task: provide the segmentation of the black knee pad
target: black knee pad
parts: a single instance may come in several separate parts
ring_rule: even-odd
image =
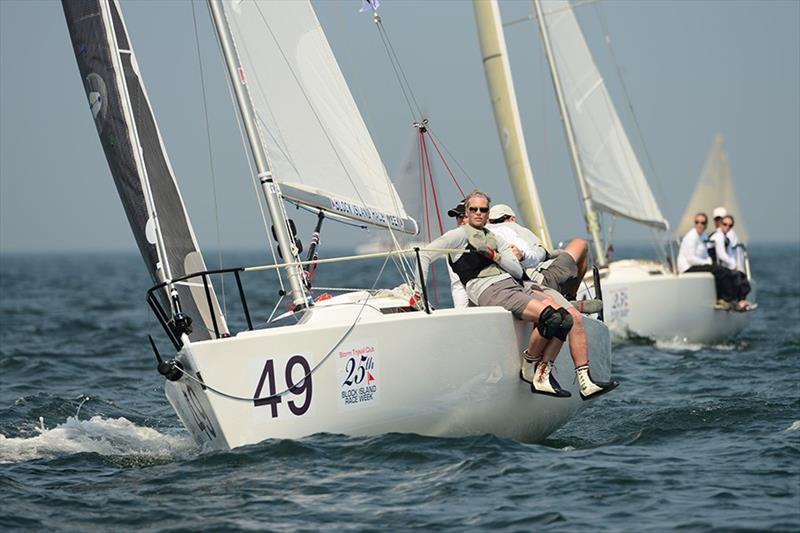
[[[572,318],[568,312],[562,314],[563,308],[556,310],[551,306],[547,306],[540,314],[537,324],[537,329],[542,336],[546,339],[557,338],[562,341],[566,340],[567,335],[573,324]]]
[[[557,310],[561,318],[561,324],[559,329],[554,336],[563,342],[566,341],[567,336],[573,326],[574,321],[568,310],[564,308],[560,308]]]

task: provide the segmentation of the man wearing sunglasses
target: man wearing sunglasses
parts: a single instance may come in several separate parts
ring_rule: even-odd
[[[597,383],[591,379],[588,366],[588,344],[582,322],[573,330],[574,321],[569,311],[539,291],[533,293],[522,286],[523,270],[509,243],[503,238],[488,231],[485,227],[489,217],[490,199],[485,193],[476,190],[467,195],[464,201],[467,224],[450,231],[430,243],[427,250],[420,253],[421,273],[426,278],[430,262],[447,254],[449,264],[464,286],[470,301],[481,306],[500,306],[511,312],[516,318],[536,324],[529,339],[528,348],[524,350],[520,378],[530,384],[532,392],[558,397],[570,397],[571,393],[561,388],[551,372],[554,361],[571,330],[575,345],[583,352],[579,356],[586,360],[587,364],[576,370],[580,385],[581,397],[585,400],[604,393],[616,387],[617,383]],[[439,252],[435,250],[464,250],[460,253]],[[421,287],[420,275],[416,274],[415,287]]]
[[[717,306],[721,308],[729,308],[729,303],[734,297],[733,291],[732,278],[730,271],[714,263],[708,253],[707,245],[702,237],[708,224],[708,216],[701,212],[694,216],[694,227],[687,232],[681,242],[677,263],[679,273],[692,272],[709,272],[714,276],[717,301]]]

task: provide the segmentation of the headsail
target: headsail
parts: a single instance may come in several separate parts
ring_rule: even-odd
[[[565,0],[546,0],[541,3],[545,11],[545,18],[555,57],[555,62],[561,81],[569,114],[571,119],[590,198],[594,208],[661,229],[668,229],[668,224],[658,206],[608,93],[604,81],[597,68],[569,2]]]
[[[90,108],[113,177],[136,241],[153,281],[157,283],[180,277],[188,273],[206,269],[193,232],[138,71],[138,67],[119,8],[116,1],[102,0],[73,1],[63,0],[62,4],[78,66],[89,100]],[[183,311],[196,320],[190,339],[197,340],[211,338],[212,322],[202,282],[191,286],[185,283],[176,285]],[[221,322],[215,296],[211,288],[212,304]]]
[[[225,0],[224,8],[244,71],[240,73],[248,85],[271,170],[285,198],[356,220],[409,233],[417,233],[416,223],[408,216],[388,176],[311,5],[305,1],[280,0],[264,2]]]

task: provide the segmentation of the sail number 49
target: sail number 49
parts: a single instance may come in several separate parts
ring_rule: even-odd
[[[303,396],[302,403],[290,398],[287,402],[290,412],[296,416],[300,416],[306,413],[311,405],[312,393],[312,378],[310,365],[302,355],[294,355],[287,361],[284,371],[284,380],[285,386],[279,391],[276,386],[275,360],[271,359],[266,361],[259,379],[254,395],[254,407],[269,405],[271,409],[271,418],[279,417],[278,404],[282,403],[284,397],[290,394],[294,396]],[[293,372],[299,365],[301,372],[298,381],[294,381]],[[265,383],[267,387],[267,397],[261,398]]]

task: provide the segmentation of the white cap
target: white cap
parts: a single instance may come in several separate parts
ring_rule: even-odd
[[[726,216],[727,216],[727,210],[723,207],[719,206],[721,207],[714,208],[712,218],[722,218]]]
[[[496,204],[491,207],[489,214],[489,221],[499,219],[505,216],[516,216],[514,212],[508,205],[504,204]]]

